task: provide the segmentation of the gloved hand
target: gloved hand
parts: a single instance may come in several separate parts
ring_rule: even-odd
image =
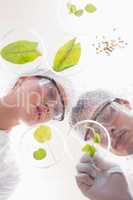
[[[77,173],[76,179],[78,186],[83,194],[91,200],[129,200],[133,199],[133,197],[131,193],[133,192],[133,176],[126,176],[124,172],[118,164],[116,157],[112,154],[108,152],[100,146],[96,146],[97,151],[94,157],[95,158],[93,158],[87,154],[83,155],[83,156],[77,166],[78,175]]]

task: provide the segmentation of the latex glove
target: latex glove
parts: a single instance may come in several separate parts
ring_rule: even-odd
[[[92,200],[129,200],[133,199],[133,197],[131,193],[133,192],[133,176],[129,176],[127,177],[123,171],[117,163],[118,163],[116,159],[113,155],[102,148],[98,146],[97,147],[97,151],[94,157],[95,158],[90,157],[89,154],[85,154],[81,159],[79,164],[77,166],[78,175],[76,177],[77,184],[84,195]],[[131,179],[132,180],[127,180],[127,179]]]

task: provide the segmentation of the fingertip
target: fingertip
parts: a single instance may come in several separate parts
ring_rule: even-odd
[[[89,163],[87,162],[93,163],[93,158],[89,155],[91,154],[87,153],[83,155],[80,160],[81,163]]]

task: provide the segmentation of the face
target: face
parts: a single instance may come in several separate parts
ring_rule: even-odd
[[[117,103],[118,102],[113,102],[109,104],[102,110],[99,113],[96,118],[96,121],[100,122],[102,125],[106,127],[109,132],[111,139],[112,148],[112,152],[118,155],[124,156],[125,155],[133,154],[133,114],[132,116],[131,111],[127,106]]]
[[[22,77],[24,78],[20,78],[16,85],[14,89],[16,90],[17,102],[19,109],[19,111],[20,119],[30,125],[34,125],[34,124],[48,121],[54,119],[60,120],[60,118],[63,112],[63,106],[61,100],[60,95],[57,89],[54,84],[51,83],[51,81],[43,78],[33,77]],[[59,90],[65,101],[65,106],[67,101],[66,98],[65,92],[62,86],[58,84],[58,86]]]

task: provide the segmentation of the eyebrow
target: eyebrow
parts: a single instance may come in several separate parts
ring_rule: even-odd
[[[62,95],[60,90],[55,80],[54,79],[47,76],[44,76],[38,75],[35,77],[43,79],[41,78],[43,78],[50,81],[54,86],[56,89],[60,98],[60,99],[62,106],[63,110],[62,115],[60,121],[63,121],[65,116],[65,103],[63,95]]]

